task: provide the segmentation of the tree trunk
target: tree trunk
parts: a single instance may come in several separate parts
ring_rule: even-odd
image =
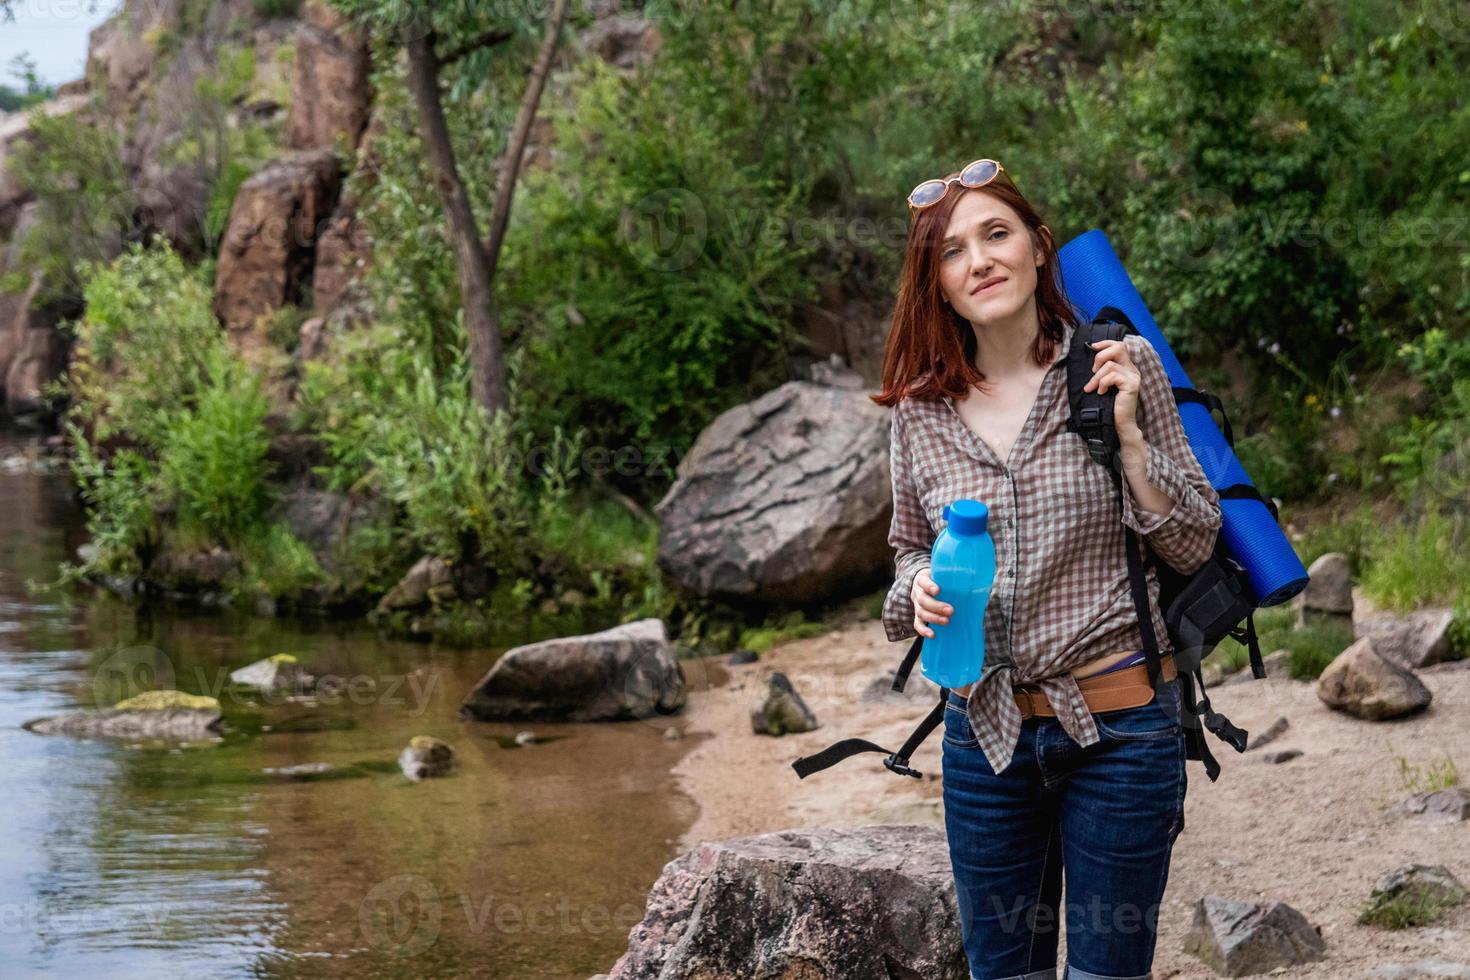
[[[456,166],[441,99],[437,61],[433,47],[433,35],[417,36],[419,32],[409,32],[405,45],[408,64],[407,81],[417,108],[424,142],[430,165],[449,220],[449,230],[462,294],[473,397],[491,416],[508,407],[504,376],[502,346],[491,284],[490,266],[479,235],[468,194]]]

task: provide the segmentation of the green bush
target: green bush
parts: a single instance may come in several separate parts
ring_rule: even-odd
[[[1470,578],[1470,548],[1466,547],[1465,516],[1460,514],[1445,514],[1432,506],[1422,514],[1385,526],[1373,537],[1362,582],[1363,590],[1379,605],[1399,611],[1408,611],[1428,603],[1453,603],[1466,597]]]
[[[72,400],[65,424],[74,448],[73,468],[89,505],[88,523],[99,552],[84,570],[134,574],[142,570],[143,558],[161,545],[164,530],[159,517],[168,517],[171,537],[203,547],[219,543],[239,552],[247,581],[279,594],[283,584],[321,577],[302,544],[291,542],[288,530],[268,525],[273,465],[265,458],[271,441],[265,422],[269,407],[258,373],[234,353],[211,313],[211,293],[164,242],[151,249],[132,244],[108,266],[94,263],[86,268],[87,315],[77,324],[73,363],[64,380]],[[104,461],[93,446],[104,441],[120,446]]]
[[[159,447],[160,489],[177,502],[178,520],[187,529],[212,535],[222,543],[235,544],[262,521],[268,502],[267,481],[271,466],[264,458],[271,442],[264,423],[269,407],[258,377],[234,355],[217,348],[206,359],[206,379],[192,406],[183,407],[171,420],[166,442]]]

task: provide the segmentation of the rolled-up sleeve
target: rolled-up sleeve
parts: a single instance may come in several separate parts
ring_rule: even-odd
[[[1145,438],[1145,477],[1148,483],[1166,493],[1175,502],[1167,514],[1160,516],[1142,508],[1123,479],[1122,523],[1145,536],[1154,551],[1173,568],[1187,575],[1202,566],[1214,549],[1222,519],[1218,493],[1211,486],[1189,445],[1173,396],[1172,385],[1153,346],[1143,337],[1131,333],[1126,340],[1131,358],[1140,371],[1139,424]]]
[[[895,579],[884,601],[882,619],[888,640],[895,641],[918,635],[913,623],[915,611],[911,593],[914,580],[919,570],[930,566],[933,543],[936,537],[918,495],[901,402],[890,413],[890,465],[893,501],[893,509],[888,542],[895,550]]]

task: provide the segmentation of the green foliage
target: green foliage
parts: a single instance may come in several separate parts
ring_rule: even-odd
[[[1289,603],[1256,611],[1254,616],[1259,644],[1264,656],[1283,648],[1290,652],[1286,667],[1290,676],[1300,680],[1314,680],[1354,639],[1352,627],[1347,624],[1313,624],[1301,627],[1295,626],[1295,612]],[[1219,663],[1222,673],[1227,674],[1249,667],[1249,647],[1227,636],[1210,656],[1211,662]]]
[[[1373,535],[1379,530],[1379,522],[1370,505],[1363,504],[1350,514],[1336,516],[1332,519],[1310,528],[1296,549],[1304,565],[1309,566],[1324,554],[1335,551],[1348,557],[1350,570],[1355,579],[1361,577],[1365,562],[1365,557],[1372,543]]]
[[[31,191],[38,205],[36,221],[21,243],[18,266],[41,272],[44,284],[39,298],[44,302],[72,298],[81,291],[80,269],[90,262],[105,261],[115,254],[131,229],[135,205],[121,157],[120,132],[113,127],[90,125],[81,114],[49,115],[38,109],[28,114],[31,139],[15,141],[4,164],[19,185]]]
[[[283,524],[258,519],[242,529],[235,539],[235,549],[241,561],[242,573],[241,590],[252,595],[267,595],[275,598],[290,597],[304,588],[326,581],[329,577],[321,568],[311,550]]]
[[[1289,648],[1288,671],[1293,678],[1300,680],[1315,680],[1334,659],[1354,642],[1354,633],[1350,624],[1313,624],[1294,629],[1288,634],[1272,640],[1273,644],[1280,644]]]
[[[137,451],[123,448],[109,460],[103,461],[75,423],[67,422],[65,427],[75,455],[70,464],[81,495],[87,506],[87,529],[96,556],[83,564],[88,568],[109,575],[132,576],[142,571],[139,556],[156,541],[157,531],[152,499],[157,478],[157,466]],[[74,576],[77,567],[63,566],[63,580]]]
[[[1370,543],[1362,585],[1364,591],[1379,605],[1399,611],[1409,611],[1425,604],[1442,602],[1452,603],[1467,597],[1467,588],[1470,584],[1470,548],[1466,547],[1465,515],[1458,513],[1444,513],[1432,505],[1423,514],[1383,526]]]
[[[73,417],[89,423],[94,439],[105,440],[117,434],[155,449],[166,445],[179,412],[188,411],[201,391],[211,383],[210,369],[226,356],[226,341],[212,313],[210,288],[187,271],[180,257],[164,243],[152,249],[133,242],[111,265],[90,264],[84,271],[87,314],[78,327],[72,368],[69,374]]]
[[[831,624],[807,620],[798,610],[785,615],[760,627],[746,630],[739,636],[738,647],[752,650],[762,654],[779,643],[825,635],[834,628]]]
[[[252,0],[252,6],[256,14],[264,19],[296,17],[302,0]]]
[[[1390,750],[1399,772],[1401,786],[1406,792],[1413,793],[1431,792],[1459,785],[1458,769],[1452,758],[1446,753],[1441,753],[1439,757],[1424,766],[1412,763],[1405,757],[1392,751],[1390,744]]]
[[[1460,902],[1440,892],[1427,889],[1407,889],[1403,894],[1379,895],[1369,900],[1359,912],[1358,921],[1364,924],[1396,929],[1424,926],[1439,920],[1445,912]]]
[[[212,315],[210,293],[164,242],[153,248],[132,244],[110,265],[91,264],[86,271],[87,316],[77,325],[73,364],[65,383],[73,399],[66,425],[77,453],[72,466],[89,504],[88,521],[98,552],[86,570],[132,575],[141,571],[141,557],[157,548],[163,536],[160,515],[172,516],[172,537],[202,547],[220,543],[238,552],[248,585],[276,594],[292,585],[321,578],[314,560],[285,528],[268,525],[272,465],[265,459],[270,439],[264,423],[269,408],[258,374],[233,353]],[[104,441],[124,444],[104,462],[91,443]]]
[[[730,112],[731,80],[715,77],[698,86],[672,68],[634,90],[610,67],[591,58],[577,82],[577,104],[566,112],[552,112],[567,151],[558,168],[527,174],[525,198],[509,240],[500,283],[507,323],[523,337],[532,384],[546,396],[531,406],[538,429],[582,419],[591,427],[594,444],[615,449],[631,442],[646,456],[654,445],[686,445],[716,413],[786,377],[782,359],[792,307],[812,291],[801,261],[811,249],[791,241],[788,232],[807,190],[800,182],[782,185],[741,160],[743,152],[707,113],[714,97]]]
[[[270,467],[265,458],[270,442],[264,423],[269,407],[257,376],[233,354],[216,347],[206,358],[206,377],[193,404],[182,408],[170,419],[166,442],[158,446],[161,489],[177,501],[179,522],[186,528],[215,535],[223,542],[235,543],[257,527],[269,503],[266,482]]]

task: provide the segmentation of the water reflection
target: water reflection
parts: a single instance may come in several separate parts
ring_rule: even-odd
[[[102,595],[69,605],[28,595],[24,580],[45,581],[85,537],[64,477],[0,473],[0,753],[10,764],[0,819],[0,975],[450,977],[583,978],[606,969],[622,950],[648,890],[694,813],[666,775],[681,747],[662,738],[663,725],[532,726],[546,741],[520,748],[514,726],[462,723],[455,714],[460,699],[493,660],[494,651],[456,652],[381,640],[357,628],[162,608],[141,610]],[[121,651],[158,651],[179,688],[221,697],[229,730],[219,743],[181,747],[36,736],[18,727],[25,719],[115,700],[109,666]],[[287,650],[315,672],[353,680],[338,696],[296,700],[250,696],[228,688],[229,670]],[[455,745],[460,767],[452,778],[410,784],[392,762],[409,738],[423,733]],[[318,762],[334,767],[320,777],[286,778],[266,772]]]

